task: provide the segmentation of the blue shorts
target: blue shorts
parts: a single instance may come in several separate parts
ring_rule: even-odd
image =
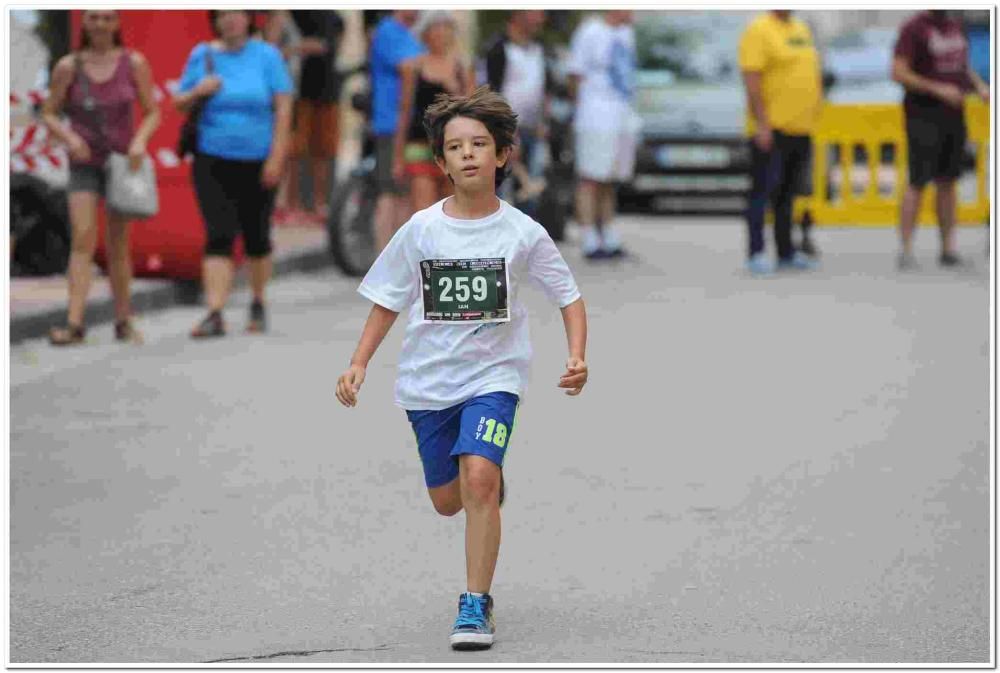
[[[444,410],[434,411],[407,411],[407,416],[414,430],[428,488],[441,487],[459,476],[458,456],[466,454],[482,456],[502,468],[505,455],[514,426],[519,399],[517,395],[506,392],[495,392],[473,398]]]

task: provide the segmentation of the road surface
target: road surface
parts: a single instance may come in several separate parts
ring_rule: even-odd
[[[12,348],[10,360],[10,657],[12,662],[513,663],[990,662],[989,284],[982,229],[963,229],[958,240],[974,267],[959,272],[937,269],[934,231],[920,231],[921,271],[902,275],[894,270],[895,237],[890,230],[820,230],[823,269],[759,280],[740,270],[745,235],[737,220],[684,220],[634,216],[625,220],[624,238],[636,255],[625,262],[586,266],[572,245],[563,246],[589,306],[591,383],[577,399],[555,388],[566,357],[560,314],[533,288],[524,296],[533,314],[534,374],[507,460],[503,542],[495,584],[498,642],[490,652],[452,653],[446,640],[464,582],[463,519],[436,516],[425,493],[412,433],[391,395],[402,330],[396,327],[372,363],[358,408],[344,410],[333,397],[334,383],[359,336],[368,308],[351,281],[332,271],[282,278],[271,291],[273,332],[263,337],[242,335],[247,295],[235,296],[227,315],[233,336],[204,344],[186,338],[202,311],[183,307],[144,317],[145,347],[119,347],[107,326],[93,329],[86,349],[54,350],[38,340]]]

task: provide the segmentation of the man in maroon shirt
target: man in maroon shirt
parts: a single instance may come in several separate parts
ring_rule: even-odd
[[[969,66],[968,47],[962,25],[945,10],[931,10],[918,13],[902,26],[895,47],[892,78],[905,87],[904,108],[908,148],[909,186],[904,195],[901,207],[900,228],[902,247],[898,261],[901,271],[917,267],[911,246],[922,190],[932,179],[936,185],[936,208],[941,237],[940,265],[950,267],[960,265],[962,260],[955,254],[953,229],[956,221],[956,181],[960,174],[966,139],[963,105],[966,93],[974,91],[985,100],[989,101],[989,88]]]

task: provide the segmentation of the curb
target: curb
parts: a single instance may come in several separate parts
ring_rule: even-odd
[[[133,291],[131,298],[133,313],[140,314],[163,310],[177,306],[197,305],[201,300],[201,281],[163,279],[160,285]],[[66,307],[63,303],[56,307],[18,316],[11,316],[9,341],[11,345],[27,340],[46,336],[51,326],[59,324],[65,319]],[[328,249],[324,246],[290,253],[274,260],[272,278],[299,272],[312,272],[331,267],[332,261]],[[87,302],[87,327],[114,322],[114,305],[112,297]],[[240,289],[248,285],[246,274],[237,272],[232,290]]]

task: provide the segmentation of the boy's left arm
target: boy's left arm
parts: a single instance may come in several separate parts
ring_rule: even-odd
[[[567,389],[566,395],[575,396],[580,394],[588,379],[588,369],[585,361],[586,355],[587,327],[586,309],[582,297],[561,309],[566,333],[569,352],[569,357],[566,364],[567,369],[560,379],[558,387]]]
[[[587,321],[585,305],[568,266],[551,238],[537,222],[536,236],[529,255],[527,267],[529,277],[539,286],[553,303],[560,306],[566,332],[569,355],[566,366],[566,371],[559,380],[558,387],[567,389],[567,394],[573,396],[579,395],[588,378],[588,369],[586,363]]]

